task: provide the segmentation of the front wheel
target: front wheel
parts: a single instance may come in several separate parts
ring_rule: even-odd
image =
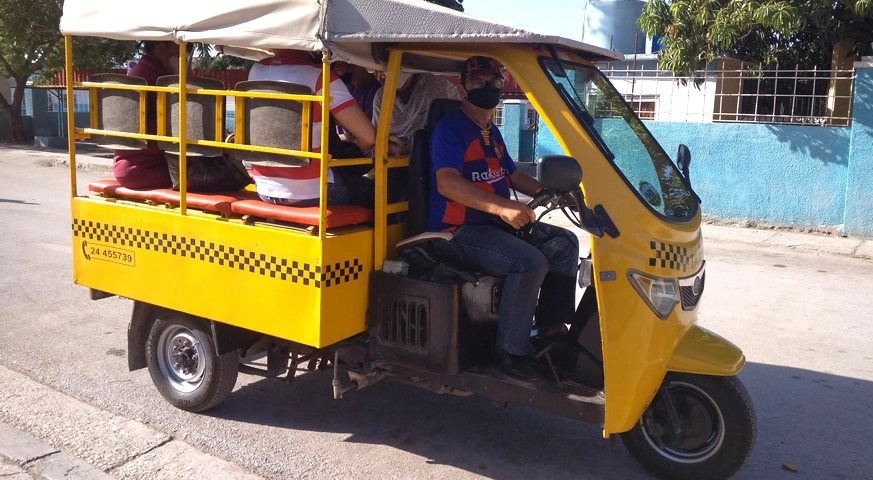
[[[622,441],[630,452],[645,468],[662,478],[677,479],[721,479],[730,477],[740,469],[750,455],[756,435],[756,416],[752,402],[744,386],[735,376],[723,377],[670,372],[666,377],[658,393],[638,423],[629,431],[621,434]]]
[[[206,410],[219,404],[229,396],[237,380],[239,363],[239,354],[235,351],[219,356],[216,352],[209,334],[208,324],[204,321],[181,313],[172,312],[160,316],[155,320],[150,330],[146,344],[147,363],[153,382],[165,399],[175,406],[186,411],[197,412]]]

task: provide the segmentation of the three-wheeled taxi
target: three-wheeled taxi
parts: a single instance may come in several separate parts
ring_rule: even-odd
[[[74,88],[90,91],[90,126],[76,129],[68,104],[74,282],[89,288],[93,299],[116,295],[134,300],[128,335],[129,369],[147,368],[160,393],[174,406],[194,412],[214,407],[230,395],[239,372],[293,381],[300,365],[332,370],[335,398],[382,380],[401,381],[440,393],[485,395],[499,402],[523,405],[603,426],[604,437],[619,434],[630,452],[649,470],[665,478],[723,478],[741,469],[755,440],[755,412],[747,392],[736,376],[746,360],[738,347],[695,324],[705,280],[699,201],[689,183],[687,150],[679,149],[678,168],[592,61],[620,58],[615,53],[575,41],[487,22],[417,0],[262,0],[254,2],[155,0],[134,14],[125,3],[112,0],[66,0],[61,28],[66,37],[67,102]],[[458,73],[465,58],[481,54],[497,59],[517,82],[565,153],[538,159],[539,180],[555,194],[533,200],[545,213],[559,210],[590,239],[590,256],[580,259],[579,284],[583,291],[567,335],[531,337],[539,381],[516,381],[490,366],[502,279],[435,255],[434,244],[451,240],[451,234],[424,231],[430,170],[429,129],[458,102],[436,100],[428,113],[428,126],[415,135],[410,156],[388,156],[389,127],[399,72]],[[187,165],[191,158],[227,151],[243,159],[266,158],[281,162],[320,162],[322,200],[316,208],[266,204],[251,190],[205,194],[186,191]],[[330,61],[345,60],[386,74],[373,158],[336,159],[329,148],[310,149],[311,128],[320,122],[321,139],[329,136]],[[219,45],[239,56],[262,58],[281,48],[321,53],[324,81],[319,95],[290,90],[282,82],[228,85],[189,76],[185,54],[188,41]],[[72,37],[77,35],[129,40],[172,40],[179,44],[179,74],[149,86],[126,77],[99,76],[87,82],[73,82]],[[86,138],[114,149],[141,148],[150,139],[179,157],[180,189],[133,190],[108,179],[80,188],[76,181],[75,141]],[[325,204],[328,167],[370,165],[375,183],[374,208]],[[410,176],[409,198],[388,204],[388,171]],[[157,100],[157,134],[145,131],[147,94]],[[234,140],[224,140],[228,99],[235,103]]]

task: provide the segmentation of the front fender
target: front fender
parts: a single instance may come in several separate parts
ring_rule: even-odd
[[[737,374],[745,364],[745,357],[739,348],[724,338],[694,324],[685,334],[676,347],[670,360],[667,365],[668,371],[696,374],[723,376],[731,376]]]

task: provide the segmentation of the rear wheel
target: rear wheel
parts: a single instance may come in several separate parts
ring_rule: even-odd
[[[146,344],[147,363],[153,382],[165,399],[178,408],[193,412],[204,411],[217,405],[226,399],[232,391],[238,375],[239,355],[235,351],[221,356],[217,356],[206,322],[184,314],[173,312],[158,317],[153,324],[149,333]]]
[[[756,417],[750,397],[742,384],[735,376],[723,377],[675,373],[668,373],[660,390],[635,427],[620,435],[629,452],[648,470],[662,478],[677,479],[715,479],[728,478],[739,470],[750,454],[756,436]]]

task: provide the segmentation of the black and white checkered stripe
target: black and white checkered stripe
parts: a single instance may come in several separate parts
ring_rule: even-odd
[[[363,266],[357,258],[323,266],[297,261],[192,238],[145,230],[97,222],[74,219],[72,227],[74,236],[89,240],[189,258],[245,271],[318,288],[333,286],[359,279]]]

